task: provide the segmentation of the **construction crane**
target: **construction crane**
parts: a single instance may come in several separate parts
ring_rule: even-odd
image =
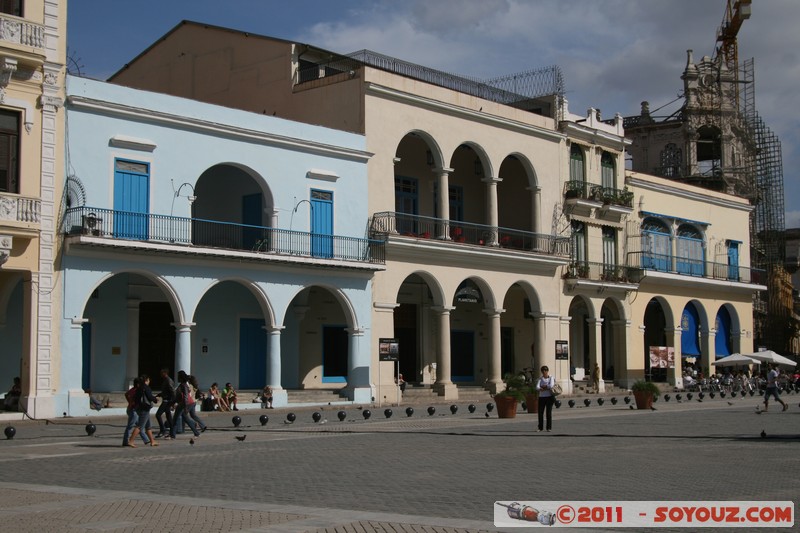
[[[722,23],[717,32],[717,36],[716,40],[720,45],[716,52],[721,54],[723,59],[729,71],[734,73],[735,81],[735,101],[737,108],[739,104],[739,80],[737,35],[744,21],[750,18],[751,14],[751,4],[752,0],[728,0],[724,17]]]

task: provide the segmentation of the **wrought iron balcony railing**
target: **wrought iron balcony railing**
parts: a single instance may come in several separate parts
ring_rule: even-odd
[[[304,232],[216,221],[84,207],[67,209],[64,219],[64,234],[69,235],[87,235],[114,239],[187,245],[199,247],[258,252],[305,257],[381,264],[385,262],[385,243],[379,240]]]
[[[624,265],[602,263],[583,261],[575,261],[569,264],[564,275],[564,279],[584,279],[588,280],[621,283],[629,282],[628,275],[628,268]]]
[[[629,252],[628,257],[628,267],[648,271],[656,271],[710,279],[766,285],[766,270],[695,259],[675,257],[668,255],[645,252]]]
[[[634,196],[632,192],[626,189],[619,189],[603,186],[582,181],[573,180],[566,182],[564,195],[566,199],[575,198],[596,201],[606,204],[615,205],[632,208]]]
[[[447,240],[451,242],[482,246],[493,246],[503,248],[564,257],[569,257],[571,243],[569,238],[536,233],[513,229],[476,224],[394,212],[381,212],[373,215],[370,230],[371,236],[382,237],[393,234],[426,239]]]

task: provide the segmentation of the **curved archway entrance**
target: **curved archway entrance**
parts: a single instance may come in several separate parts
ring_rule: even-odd
[[[643,353],[645,376],[648,381],[666,382],[668,377],[668,368],[660,363],[662,350],[668,354],[668,341],[666,333],[667,323],[665,310],[657,299],[653,298],[649,301],[645,312],[644,321],[645,328]]]

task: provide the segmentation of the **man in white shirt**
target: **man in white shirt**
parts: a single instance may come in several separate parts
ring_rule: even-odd
[[[770,396],[774,397],[776,401],[783,405],[783,411],[788,410],[788,405],[784,401],[780,399],[778,385],[778,379],[779,373],[777,369],[777,365],[772,364],[767,376],[767,385],[764,396],[764,404],[765,406],[764,411],[768,411],[768,403]]]

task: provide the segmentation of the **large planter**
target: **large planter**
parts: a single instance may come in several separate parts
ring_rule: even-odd
[[[652,407],[654,395],[650,392],[644,391],[633,391],[634,396],[637,409],[651,409]]]
[[[517,409],[517,401],[514,397],[495,396],[494,399],[496,405],[498,418],[515,418]]]
[[[527,412],[530,413],[538,414],[538,405],[539,399],[538,394],[526,394],[525,398],[527,408]]]

